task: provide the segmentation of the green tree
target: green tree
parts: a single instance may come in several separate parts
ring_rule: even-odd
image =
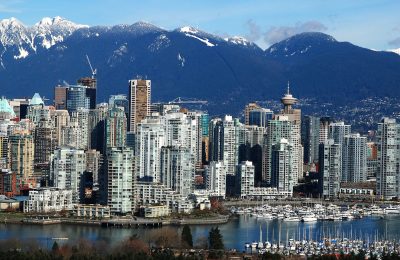
[[[55,240],[52,246],[52,251],[54,252],[58,252],[59,250],[59,246],[57,242]]]
[[[191,249],[193,246],[193,240],[191,231],[190,227],[186,224],[187,225],[184,225],[181,236],[182,245],[185,246],[189,246]]]
[[[224,249],[223,237],[222,236],[218,227],[214,228],[211,228],[210,232],[209,233],[209,245],[210,249],[220,250]]]

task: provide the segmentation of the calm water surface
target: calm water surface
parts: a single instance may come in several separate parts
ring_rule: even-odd
[[[277,242],[280,237],[280,241],[285,242],[287,238],[304,239],[302,238],[318,240],[322,237],[336,237],[359,238],[371,241],[375,239],[400,239],[400,216],[386,217],[382,219],[375,217],[365,217],[359,220],[331,222],[300,223],[294,222],[285,222],[277,220],[264,220],[244,215],[233,219],[227,223],[219,226],[224,239],[226,248],[234,248],[238,250],[243,250],[245,242],[259,241],[260,233],[261,228],[263,241],[267,240]],[[45,246],[51,246],[53,238],[68,237],[68,242],[73,243],[78,241],[84,239],[96,242],[103,241],[110,245],[115,245],[135,234],[145,241],[150,240],[156,233],[163,232],[168,232],[172,229],[176,230],[180,233],[182,228],[176,227],[165,226],[159,229],[146,229],[142,228],[138,229],[104,228],[93,226],[87,226],[58,224],[45,226],[35,225],[0,224],[0,239],[17,239],[25,241],[34,240]],[[206,239],[209,231],[213,225],[195,225],[191,226],[194,242]]]

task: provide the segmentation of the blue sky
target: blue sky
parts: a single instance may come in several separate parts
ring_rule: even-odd
[[[348,41],[361,46],[378,50],[400,48],[400,0],[294,0],[290,1],[282,0],[277,1],[261,0],[246,1],[242,0],[144,0],[140,1],[132,0],[0,0],[0,19],[15,17],[27,25],[32,25],[44,17],[61,16],[75,22],[90,25],[102,25],[131,24],[137,21],[146,21],[167,29],[172,29],[186,25],[190,25],[206,31],[224,36],[240,35],[248,38],[264,48],[284,38],[303,31],[321,31],[331,35],[340,41]]]

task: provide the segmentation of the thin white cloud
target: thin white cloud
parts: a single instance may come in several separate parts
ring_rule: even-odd
[[[322,32],[327,30],[328,28],[323,24],[321,22],[312,20],[313,21],[309,21],[302,23],[298,22],[293,26],[288,26],[272,27],[264,33],[264,41],[268,44],[273,44],[280,41],[288,38],[294,35],[305,32]]]
[[[245,25],[246,25],[248,32],[244,37],[250,41],[254,42],[260,39],[262,34],[260,26],[257,24],[251,19],[247,21]]]

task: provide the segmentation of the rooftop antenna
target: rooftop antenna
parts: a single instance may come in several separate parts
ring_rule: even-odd
[[[90,67],[92,74],[92,79],[93,79],[95,78],[97,73],[97,69],[93,69],[93,68],[90,61],[89,57],[86,53],[86,58]]]
[[[289,96],[290,92],[290,83],[288,80],[287,87],[287,93]]]

